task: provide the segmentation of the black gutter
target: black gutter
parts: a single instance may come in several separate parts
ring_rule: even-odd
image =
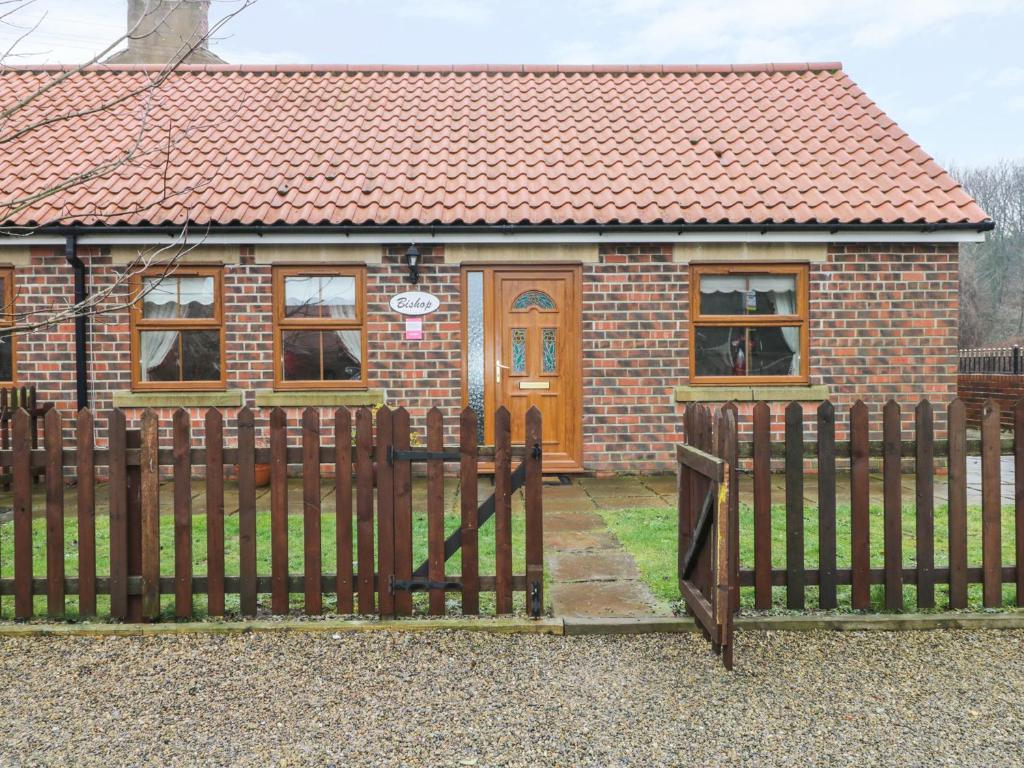
[[[432,224],[420,225],[377,224],[359,225],[306,224],[243,225],[239,224],[217,225],[187,224],[190,238],[200,238],[208,234],[278,234],[282,233],[359,234],[443,235],[448,234],[555,234],[559,233],[620,234],[630,233],[641,234],[655,232],[677,234],[715,232],[823,232],[827,233],[888,231],[926,233],[941,231],[989,231],[996,225],[991,219],[980,223],[958,222],[935,224],[909,223],[832,224],[809,223],[769,224]],[[186,224],[149,226],[95,225],[49,226],[25,229],[26,233],[71,235],[102,234],[112,235],[159,234],[180,237]]]
[[[88,384],[87,346],[88,318],[86,314],[80,313],[75,316],[75,358],[77,410],[88,407],[89,390]],[[79,257],[77,251],[77,238],[75,234],[70,234],[66,236],[65,247],[65,257],[68,264],[72,267],[74,274],[74,302],[76,307],[80,307],[87,297],[86,290],[86,267]]]

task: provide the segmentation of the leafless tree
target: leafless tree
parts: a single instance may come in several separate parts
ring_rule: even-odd
[[[231,9],[202,35],[197,35],[181,46],[165,65],[149,70],[121,91],[100,94],[97,101],[61,107],[50,97],[75,90],[75,80],[103,66],[104,61],[127,42],[153,33],[154,25],[146,32],[140,32],[142,21],[86,61],[51,72],[43,82],[0,102],[0,153],[28,143],[43,131],[131,108],[139,116],[129,145],[44,187],[7,195],[0,192],[0,222],[11,222],[44,201],[109,176],[131,164],[157,161],[169,166],[181,143],[189,138],[191,125],[172,131],[154,127],[149,118],[162,86],[191,54],[220,33],[226,25],[257,0],[231,0]],[[116,277],[78,303],[66,302],[19,313],[17,297],[3,312],[8,323],[3,333],[27,333],[70,321],[76,317],[98,315],[120,311],[142,299],[143,295],[130,296],[124,289],[136,275],[159,264],[163,275],[170,274],[183,256],[202,242],[202,233],[189,232],[187,227],[167,246],[142,250]],[[21,52],[47,17],[42,10],[28,23],[21,21],[37,9],[37,0],[0,0],[0,25],[14,31],[14,40],[0,55],[0,68],[20,66]],[[148,204],[149,208],[196,191],[197,183],[183,189],[165,185],[161,196]],[[9,237],[26,236],[38,231],[38,227],[0,227],[0,235]],[[81,211],[56,217],[40,225],[56,226],[83,215]],[[118,218],[144,210],[134,209],[102,212],[107,217]],[[151,281],[150,288],[155,288],[159,281]]]
[[[1024,161],[1005,160],[986,167],[954,168],[951,172],[995,222],[995,229],[987,234],[985,242],[965,245],[962,253],[961,274],[961,347],[1006,342],[1009,338],[1024,336]]]

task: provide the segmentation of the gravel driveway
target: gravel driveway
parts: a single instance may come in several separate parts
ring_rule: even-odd
[[[524,765],[853,765],[988,766],[1018,764],[1024,754],[1024,632],[943,631],[891,633],[745,633],[737,636],[737,672],[725,673],[697,636],[572,637],[502,636],[474,633],[283,634],[156,636],[140,638],[0,638],[0,765]]]

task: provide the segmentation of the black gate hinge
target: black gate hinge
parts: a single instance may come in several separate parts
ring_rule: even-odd
[[[450,462],[461,461],[461,454],[457,452],[434,451],[422,450],[403,450],[395,449],[394,446],[388,445],[386,449],[386,460],[389,465],[393,465],[397,461],[403,461],[418,462],[436,460]]]
[[[461,591],[463,586],[461,581],[432,581],[427,579],[415,578],[408,580],[400,580],[390,576],[388,581],[389,593],[393,594],[400,591],[417,592],[436,590],[454,590]]]

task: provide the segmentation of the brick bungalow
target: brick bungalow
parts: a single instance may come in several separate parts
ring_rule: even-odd
[[[20,196],[139,147],[124,164],[16,214],[0,243],[3,287],[19,312],[74,301],[76,271],[90,292],[110,283],[143,251],[186,241],[195,245],[163,281],[140,277],[122,291],[153,289],[136,307],[18,337],[0,356],[0,379],[38,386],[40,397],[68,413],[85,404],[97,412],[101,443],[106,411],[120,406],[134,421],[144,407],[193,409],[198,438],[201,409],[255,407],[261,425],[274,405],[285,407],[293,424],[304,406],[405,405],[420,425],[429,406],[440,406],[451,431],[464,404],[479,409],[489,443],[493,408],[506,404],[516,415],[534,403],[545,413],[546,468],[555,471],[656,471],[670,468],[685,401],[773,402],[834,400],[840,409],[863,397],[876,419],[887,397],[909,404],[926,395],[941,407],[957,394],[958,245],[981,239],[992,224],[972,198],[849,79],[838,62],[796,65],[581,67],[184,66],[151,94],[129,98],[117,110],[59,123],[0,147],[0,189]],[[82,109],[154,77],[153,66],[96,67],[49,91],[22,120],[70,105]],[[30,67],[0,71],[4,103],[58,76],[60,68]],[[411,289],[437,309],[410,322],[389,301]]]

